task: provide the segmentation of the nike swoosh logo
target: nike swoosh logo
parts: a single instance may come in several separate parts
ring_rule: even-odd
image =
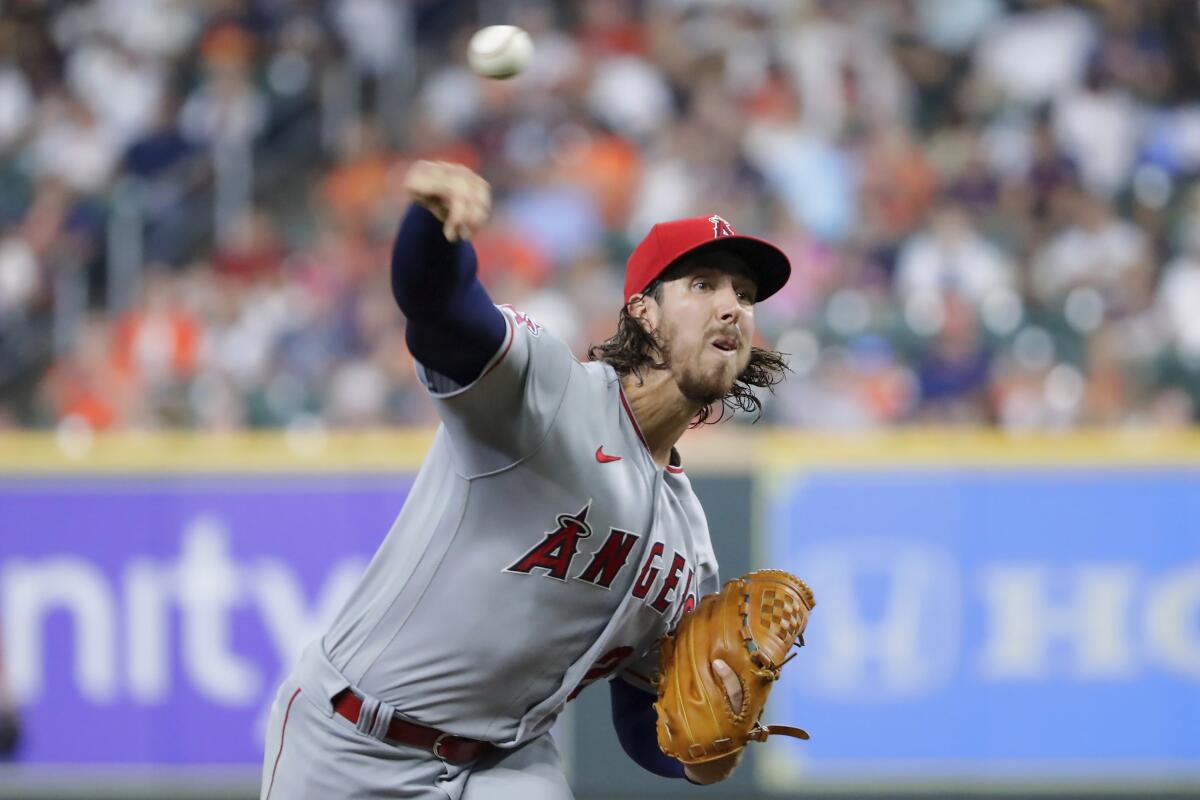
[[[622,460],[622,456],[616,456],[604,454],[602,444],[597,450],[595,455],[596,459],[599,463],[609,463]]]

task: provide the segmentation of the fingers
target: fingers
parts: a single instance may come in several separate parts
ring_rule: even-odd
[[[743,693],[741,682],[735,672],[727,663],[720,659],[714,659],[712,663],[713,671],[720,680],[732,710],[738,712],[742,709]]]
[[[443,235],[450,241],[470,238],[472,232],[484,224],[490,215],[491,207],[490,185],[466,166],[444,162],[418,161],[410,169],[405,181],[405,189],[416,202],[431,210],[443,224]]]
[[[469,239],[472,233],[486,222],[490,212],[490,194],[485,183],[481,181],[472,181],[457,187],[449,193],[448,202],[449,211],[445,220],[445,233],[448,239],[452,241],[456,238]]]
[[[454,241],[458,239],[469,239],[472,229],[481,222],[470,197],[464,194],[451,194],[448,200],[448,213],[445,219],[443,232],[448,241]]]
[[[486,222],[490,213],[490,190],[485,182],[479,180],[470,182],[459,191],[453,199],[452,220],[453,230],[460,239],[469,239],[472,233]],[[446,221],[451,224],[451,218]]]
[[[452,196],[447,199],[447,204],[448,212],[444,220],[443,234],[447,241],[453,242],[458,238],[460,227],[459,218],[461,214],[461,203]]]
[[[465,180],[460,196],[460,200],[462,208],[459,222],[461,229],[460,234],[464,239],[470,237],[471,232],[484,224],[490,213],[490,189],[487,183],[469,172],[470,179]]]

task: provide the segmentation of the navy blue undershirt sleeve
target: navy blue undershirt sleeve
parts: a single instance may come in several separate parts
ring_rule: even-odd
[[[424,367],[447,377],[464,386],[478,378],[504,341],[507,324],[478,279],[476,253],[467,241],[448,242],[444,237],[441,222],[424,207],[413,203],[402,220],[394,245],[391,264],[391,286],[396,302],[407,319],[406,340],[411,353]]]
[[[609,681],[613,722],[620,744],[628,756],[646,770],[657,775],[670,778],[684,778],[684,768],[681,763],[663,754],[657,743],[656,722],[656,713],[653,706],[655,696],[640,689],[621,679]]]

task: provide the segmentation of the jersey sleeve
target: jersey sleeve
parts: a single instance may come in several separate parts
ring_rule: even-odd
[[[579,365],[567,345],[530,317],[507,306],[499,306],[508,327],[500,347],[477,379],[465,386],[421,364],[417,364],[417,375],[429,391],[449,435],[459,471],[468,478],[502,470],[531,455],[544,441],[558,414],[572,373]]]

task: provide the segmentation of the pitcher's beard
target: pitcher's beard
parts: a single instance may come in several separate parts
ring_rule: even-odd
[[[713,369],[706,373],[697,370],[693,371],[682,369],[677,362],[671,346],[674,337],[658,329],[653,334],[662,356],[662,360],[670,371],[683,397],[698,408],[706,407],[723,399],[731,392],[741,370],[726,380],[724,369]]]
[[[736,379],[736,375],[726,380],[724,370],[715,369],[705,373],[698,371],[682,371],[672,363],[670,350],[666,348],[664,353],[668,364],[672,364],[671,371],[677,385],[684,398],[698,407],[705,407],[721,400],[729,394]]]
[[[726,385],[724,381],[699,379],[691,375],[676,376],[676,383],[685,399],[699,407],[704,407],[719,401],[727,395],[733,384]]]

